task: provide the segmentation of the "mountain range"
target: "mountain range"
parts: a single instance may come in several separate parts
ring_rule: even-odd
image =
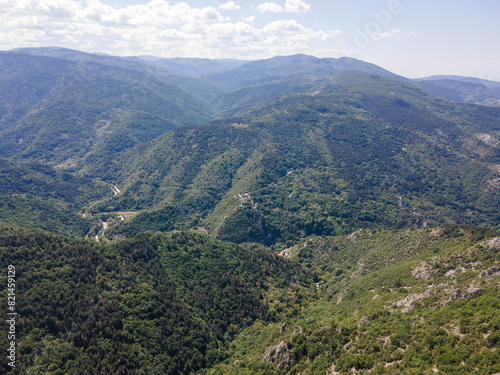
[[[19,271],[19,370],[31,373],[133,373],[209,374],[222,373],[350,373],[351,369],[376,373],[424,373],[431,372],[492,374],[499,371],[498,263],[500,213],[500,83],[468,77],[436,76],[411,80],[355,58],[318,58],[306,55],[281,56],[259,61],[109,56],[54,47],[17,49],[0,53],[0,212],[2,265],[17,264]],[[49,345],[59,354],[52,361]]]

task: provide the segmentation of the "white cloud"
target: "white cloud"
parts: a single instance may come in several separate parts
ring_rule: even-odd
[[[255,26],[256,16],[241,17],[241,21],[232,21],[218,12],[225,10],[235,10],[238,6],[236,1],[222,2],[220,6],[193,7],[184,2],[176,3],[160,0],[153,0],[143,4],[135,4],[124,6],[111,6],[103,3],[104,0],[0,0],[0,50],[24,47],[59,46],[92,52],[104,52],[117,55],[136,55],[145,54],[169,57],[180,56],[222,58],[260,58],[269,57],[277,54],[314,53],[322,48],[333,48],[338,41],[339,30],[311,30],[295,20],[278,20],[259,27]],[[275,3],[262,3],[258,11],[285,12],[285,8]],[[295,1],[291,6],[288,1],[288,12],[292,9],[299,10],[302,2]]]
[[[377,37],[382,38],[393,38],[396,36],[401,33],[401,31],[397,29],[392,29],[385,32],[379,33],[377,36]]]
[[[241,6],[237,5],[234,1],[231,1],[227,2],[218,6],[218,9],[221,10],[237,10],[241,9]]]
[[[303,26],[297,23],[297,21],[293,20],[280,20],[278,21],[272,22],[265,26],[262,30],[265,32],[273,33],[282,32],[302,32],[307,29]]]
[[[307,4],[300,0],[286,0],[285,8],[287,12],[305,13],[309,11],[311,6]]]
[[[390,29],[390,30],[378,34],[374,39],[376,40],[380,38],[384,39],[385,38],[394,38],[398,36],[402,36],[407,35],[415,36],[419,35],[412,31],[402,31],[398,29]]]
[[[274,3],[269,2],[265,2],[258,5],[256,8],[259,12],[263,13],[268,12],[279,13],[284,11],[285,10],[281,5]]]
[[[252,23],[255,21],[255,16],[251,16],[247,17],[242,17],[243,21],[244,21],[251,24]]]

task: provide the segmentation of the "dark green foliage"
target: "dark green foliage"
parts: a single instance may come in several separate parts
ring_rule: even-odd
[[[28,228],[38,228],[57,233],[83,237],[88,233],[92,226],[100,223],[88,217],[84,219],[85,206],[91,202],[112,194],[110,187],[98,182],[85,178],[75,176],[69,173],[59,171],[48,165],[33,161],[25,162],[15,162],[5,159],[0,159],[0,222],[5,224]]]
[[[103,184],[91,180],[87,178],[79,177],[69,173],[59,171],[51,166],[34,161],[20,162],[16,162],[6,159],[0,159],[0,195],[21,195],[19,194],[34,196],[45,200],[50,199],[55,199],[65,204],[70,208],[79,208],[85,204],[102,198],[107,195],[111,195],[111,189]]]
[[[251,246],[241,247],[216,241],[204,236],[185,233],[175,233],[170,235],[142,234],[130,240],[104,245],[57,237],[39,231],[23,232],[2,227],[0,235],[0,263],[4,268],[11,263],[16,268],[17,336],[20,370],[38,374],[56,370],[69,374],[117,373],[140,374],[187,374],[219,362],[228,355],[228,344],[240,329],[251,324],[257,319],[265,320],[270,319],[268,305],[262,291],[282,280],[295,289],[309,288],[313,276],[261,247]],[[5,314],[6,298],[2,295],[0,302]],[[2,273],[1,282],[6,285],[6,274]],[[5,373],[8,369],[4,360],[1,365]],[[2,338],[2,348],[6,348],[5,334]],[[6,329],[4,320],[0,325],[5,333]]]

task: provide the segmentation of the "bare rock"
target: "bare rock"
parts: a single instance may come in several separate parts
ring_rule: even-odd
[[[427,289],[424,293],[418,294],[411,294],[407,295],[404,299],[396,302],[397,307],[402,306],[403,306],[402,313],[405,313],[415,308],[414,303],[422,299],[422,298],[429,297],[431,294],[431,289]]]
[[[478,137],[477,138],[487,145],[490,146],[497,148],[500,148],[500,141],[499,141],[494,137],[488,134],[480,134],[476,136]]]
[[[361,319],[358,324],[358,327],[362,326],[362,325],[370,323],[369,317],[365,316],[362,318]]]
[[[500,249],[500,237],[496,237],[488,242],[489,249],[494,248]]]
[[[277,368],[284,366],[288,366],[291,364],[291,360],[287,343],[283,340],[276,346],[270,346],[266,348],[265,355],[262,361],[267,363],[274,362],[278,362]]]
[[[479,277],[481,278],[490,276],[494,275],[498,273],[498,271],[497,267],[493,266],[489,268],[489,269],[481,271]]]
[[[470,288],[466,290],[458,300],[464,300],[464,299],[472,297],[477,294],[483,291],[483,289],[479,288]]]
[[[426,281],[431,281],[434,276],[436,272],[435,270],[430,269],[430,268],[424,260],[420,265],[416,267],[412,270],[412,274],[416,279],[420,279]]]

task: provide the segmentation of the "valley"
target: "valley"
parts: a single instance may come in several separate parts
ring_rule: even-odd
[[[59,374],[169,374],[493,374],[500,372],[499,304],[500,248],[500,83],[457,76],[438,76],[412,80],[353,58],[318,58],[306,55],[280,56],[262,60],[159,59],[151,56],[116,57],[53,47],[17,49],[0,53],[0,259],[4,268],[13,263],[18,271],[18,369],[12,370],[2,361],[2,373]],[[6,296],[0,296],[0,305],[6,309]]]

